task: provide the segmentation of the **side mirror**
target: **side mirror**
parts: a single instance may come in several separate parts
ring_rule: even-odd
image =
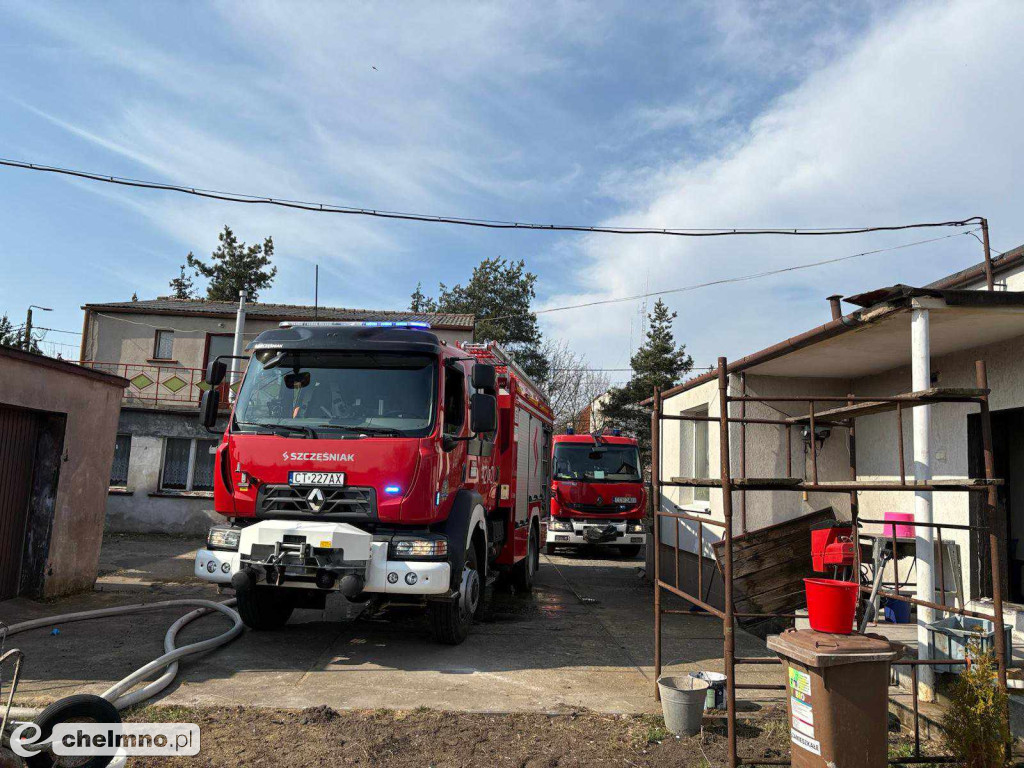
[[[203,393],[200,405],[200,422],[208,429],[212,429],[215,425],[219,414],[220,396],[220,391],[216,388],[211,388]]]
[[[224,380],[227,370],[226,364],[221,359],[215,359],[210,361],[207,368],[205,381],[213,387],[220,385]]]
[[[473,368],[472,373],[472,385],[475,389],[484,391],[486,393],[493,394],[496,389],[496,371],[495,366],[481,363],[476,363]]]
[[[495,396],[481,393],[476,393],[471,396],[470,407],[470,430],[476,434],[486,434],[495,432],[498,426],[497,411],[497,401]]]

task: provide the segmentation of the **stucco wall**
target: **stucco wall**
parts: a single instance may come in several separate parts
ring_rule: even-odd
[[[164,492],[159,489],[165,437],[214,439],[200,424],[195,413],[172,413],[149,410],[124,409],[120,415],[118,433],[132,435],[126,490],[112,492],[107,501],[106,528],[113,532],[160,533],[205,535],[212,524],[223,521],[222,517],[214,512],[212,492]],[[217,428],[223,430],[223,418]]]
[[[831,506],[840,517],[849,517],[849,494],[748,491],[745,495],[734,491],[733,502],[734,533],[743,533],[745,516],[746,530],[756,530]],[[787,477],[786,429],[776,425],[746,425],[746,477]],[[850,392],[850,382],[833,379],[800,379],[747,375],[746,392],[750,396],[821,395],[844,396]],[[674,476],[692,476],[694,464],[692,430],[693,422],[667,420],[662,422],[661,475],[666,480]],[[708,502],[696,501],[693,488],[669,487],[662,492],[662,510],[705,513],[709,519],[724,520],[721,489],[710,489]],[[721,414],[717,381],[711,381],[664,401],[664,412],[671,415],[690,414],[706,408],[710,417],[717,417]],[[840,480],[849,477],[845,430],[834,430],[818,452],[819,480]],[[805,403],[746,403],[746,417],[779,419],[808,412]],[[812,478],[811,452],[803,442],[800,429],[795,426],[791,432],[792,476]],[[720,477],[720,436],[718,422],[711,422],[708,431],[708,458],[709,476]],[[731,470],[734,477],[741,477],[742,426],[733,423],[730,427]],[[696,552],[697,525],[688,521],[679,521],[681,548]],[[710,554],[710,543],[720,539],[721,527],[705,526],[705,554]],[[740,377],[733,374],[730,378],[730,395],[737,396],[742,390]],[[663,522],[662,534],[669,542],[675,534],[670,520]],[[730,415],[737,419],[741,415],[742,403],[732,402]],[[819,410],[834,404],[819,404]]]
[[[5,356],[0,356],[0,403],[45,412],[66,414],[66,424],[51,536],[43,583],[43,596],[50,597],[90,588],[96,578],[103,528],[104,514],[123,384],[88,377]]]

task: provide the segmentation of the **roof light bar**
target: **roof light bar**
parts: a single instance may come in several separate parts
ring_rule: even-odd
[[[279,328],[306,327],[367,327],[431,329],[430,323],[422,321],[284,321],[279,324]]]

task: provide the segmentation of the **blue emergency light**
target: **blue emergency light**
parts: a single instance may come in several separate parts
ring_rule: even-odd
[[[384,492],[389,495],[396,495],[401,493],[401,487],[397,485],[388,485],[384,487]]]

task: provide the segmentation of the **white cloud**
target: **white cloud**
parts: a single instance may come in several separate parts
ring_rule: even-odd
[[[838,226],[956,219],[985,214],[992,221],[993,237],[1010,248],[1024,240],[1024,225],[1017,211],[1024,187],[1019,167],[1024,156],[1024,46],[1024,4],[992,1],[912,6],[879,22],[845,55],[813,73],[752,122],[743,140],[701,163],[658,169],[656,178],[619,176],[617,185],[635,180],[634,206],[608,223],[656,226]],[[677,328],[699,361],[705,362],[722,353],[741,355],[827,320],[826,295],[835,291],[848,293],[901,281],[921,284],[981,258],[978,243],[966,237],[804,273],[800,279],[778,278],[685,294],[666,301],[680,313]],[[656,286],[673,287],[921,239],[931,232],[844,238],[734,238],[714,240],[586,237],[575,261],[582,289],[548,296],[548,306],[640,292],[646,279]],[[608,351],[608,335],[626,324],[635,306],[551,314],[544,321],[551,334],[570,336],[602,362],[617,362]]]

